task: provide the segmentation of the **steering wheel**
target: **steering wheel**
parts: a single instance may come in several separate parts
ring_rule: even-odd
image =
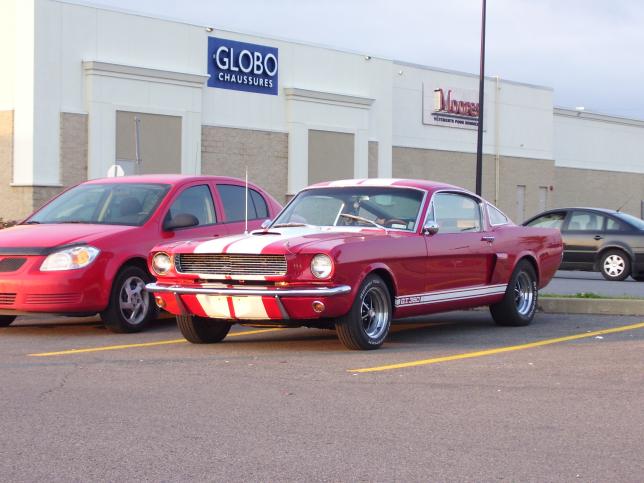
[[[388,227],[392,228],[394,224],[395,225],[401,225],[407,228],[409,222],[401,219],[391,218],[390,219],[386,219],[382,225]]]

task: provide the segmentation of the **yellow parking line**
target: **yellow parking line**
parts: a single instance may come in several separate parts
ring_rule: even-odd
[[[644,328],[644,322],[640,323],[578,334],[524,344],[497,348],[492,349],[433,358],[394,364],[348,370],[348,372],[359,373],[378,372],[439,363],[457,360],[473,358],[514,351],[522,350],[564,342],[593,337],[601,335],[615,333]]]
[[[165,345],[183,343],[188,342],[183,338],[177,339],[143,343],[119,345],[98,347],[82,349],[75,349],[53,352],[28,354],[28,356],[39,357],[53,356],[95,352],[115,350]],[[271,328],[267,329],[242,331],[229,334],[227,337],[235,337],[245,335],[250,335],[271,332],[281,330],[280,328]]]

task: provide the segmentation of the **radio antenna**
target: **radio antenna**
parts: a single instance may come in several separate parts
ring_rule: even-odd
[[[245,173],[245,229],[244,233],[248,235],[248,167],[246,164]]]
[[[620,212],[622,208],[623,209],[626,204],[629,203],[633,196],[631,195],[619,208],[615,211]]]

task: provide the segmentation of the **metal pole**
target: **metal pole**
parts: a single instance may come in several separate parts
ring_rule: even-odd
[[[486,0],[482,0],[482,15],[481,38],[480,63],[479,88],[479,104],[478,127],[477,146],[476,169],[476,193],[480,196],[482,193],[482,156],[483,134],[483,122],[484,100],[485,60],[485,35],[486,13]]]

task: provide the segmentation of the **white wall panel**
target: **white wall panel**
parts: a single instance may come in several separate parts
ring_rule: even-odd
[[[0,110],[12,110],[14,107],[14,86],[16,71],[15,72],[16,49],[15,34],[16,36],[16,0],[4,0],[0,2],[0,66],[2,66],[2,73],[0,76]]]
[[[497,149],[495,139],[496,117],[498,113],[499,142],[498,149],[500,155],[546,159],[552,159],[552,91],[546,88],[501,81],[498,92],[495,79],[486,78],[485,86],[483,151],[493,155]],[[478,77],[473,75],[446,71],[400,63],[392,63],[393,91],[393,145],[429,149],[469,152],[476,152],[477,131],[443,126],[427,125],[422,124],[423,84],[431,88],[478,90]]]
[[[618,171],[638,173],[644,173],[644,122],[561,109],[556,109],[554,119],[555,160],[556,166],[585,169]]]

